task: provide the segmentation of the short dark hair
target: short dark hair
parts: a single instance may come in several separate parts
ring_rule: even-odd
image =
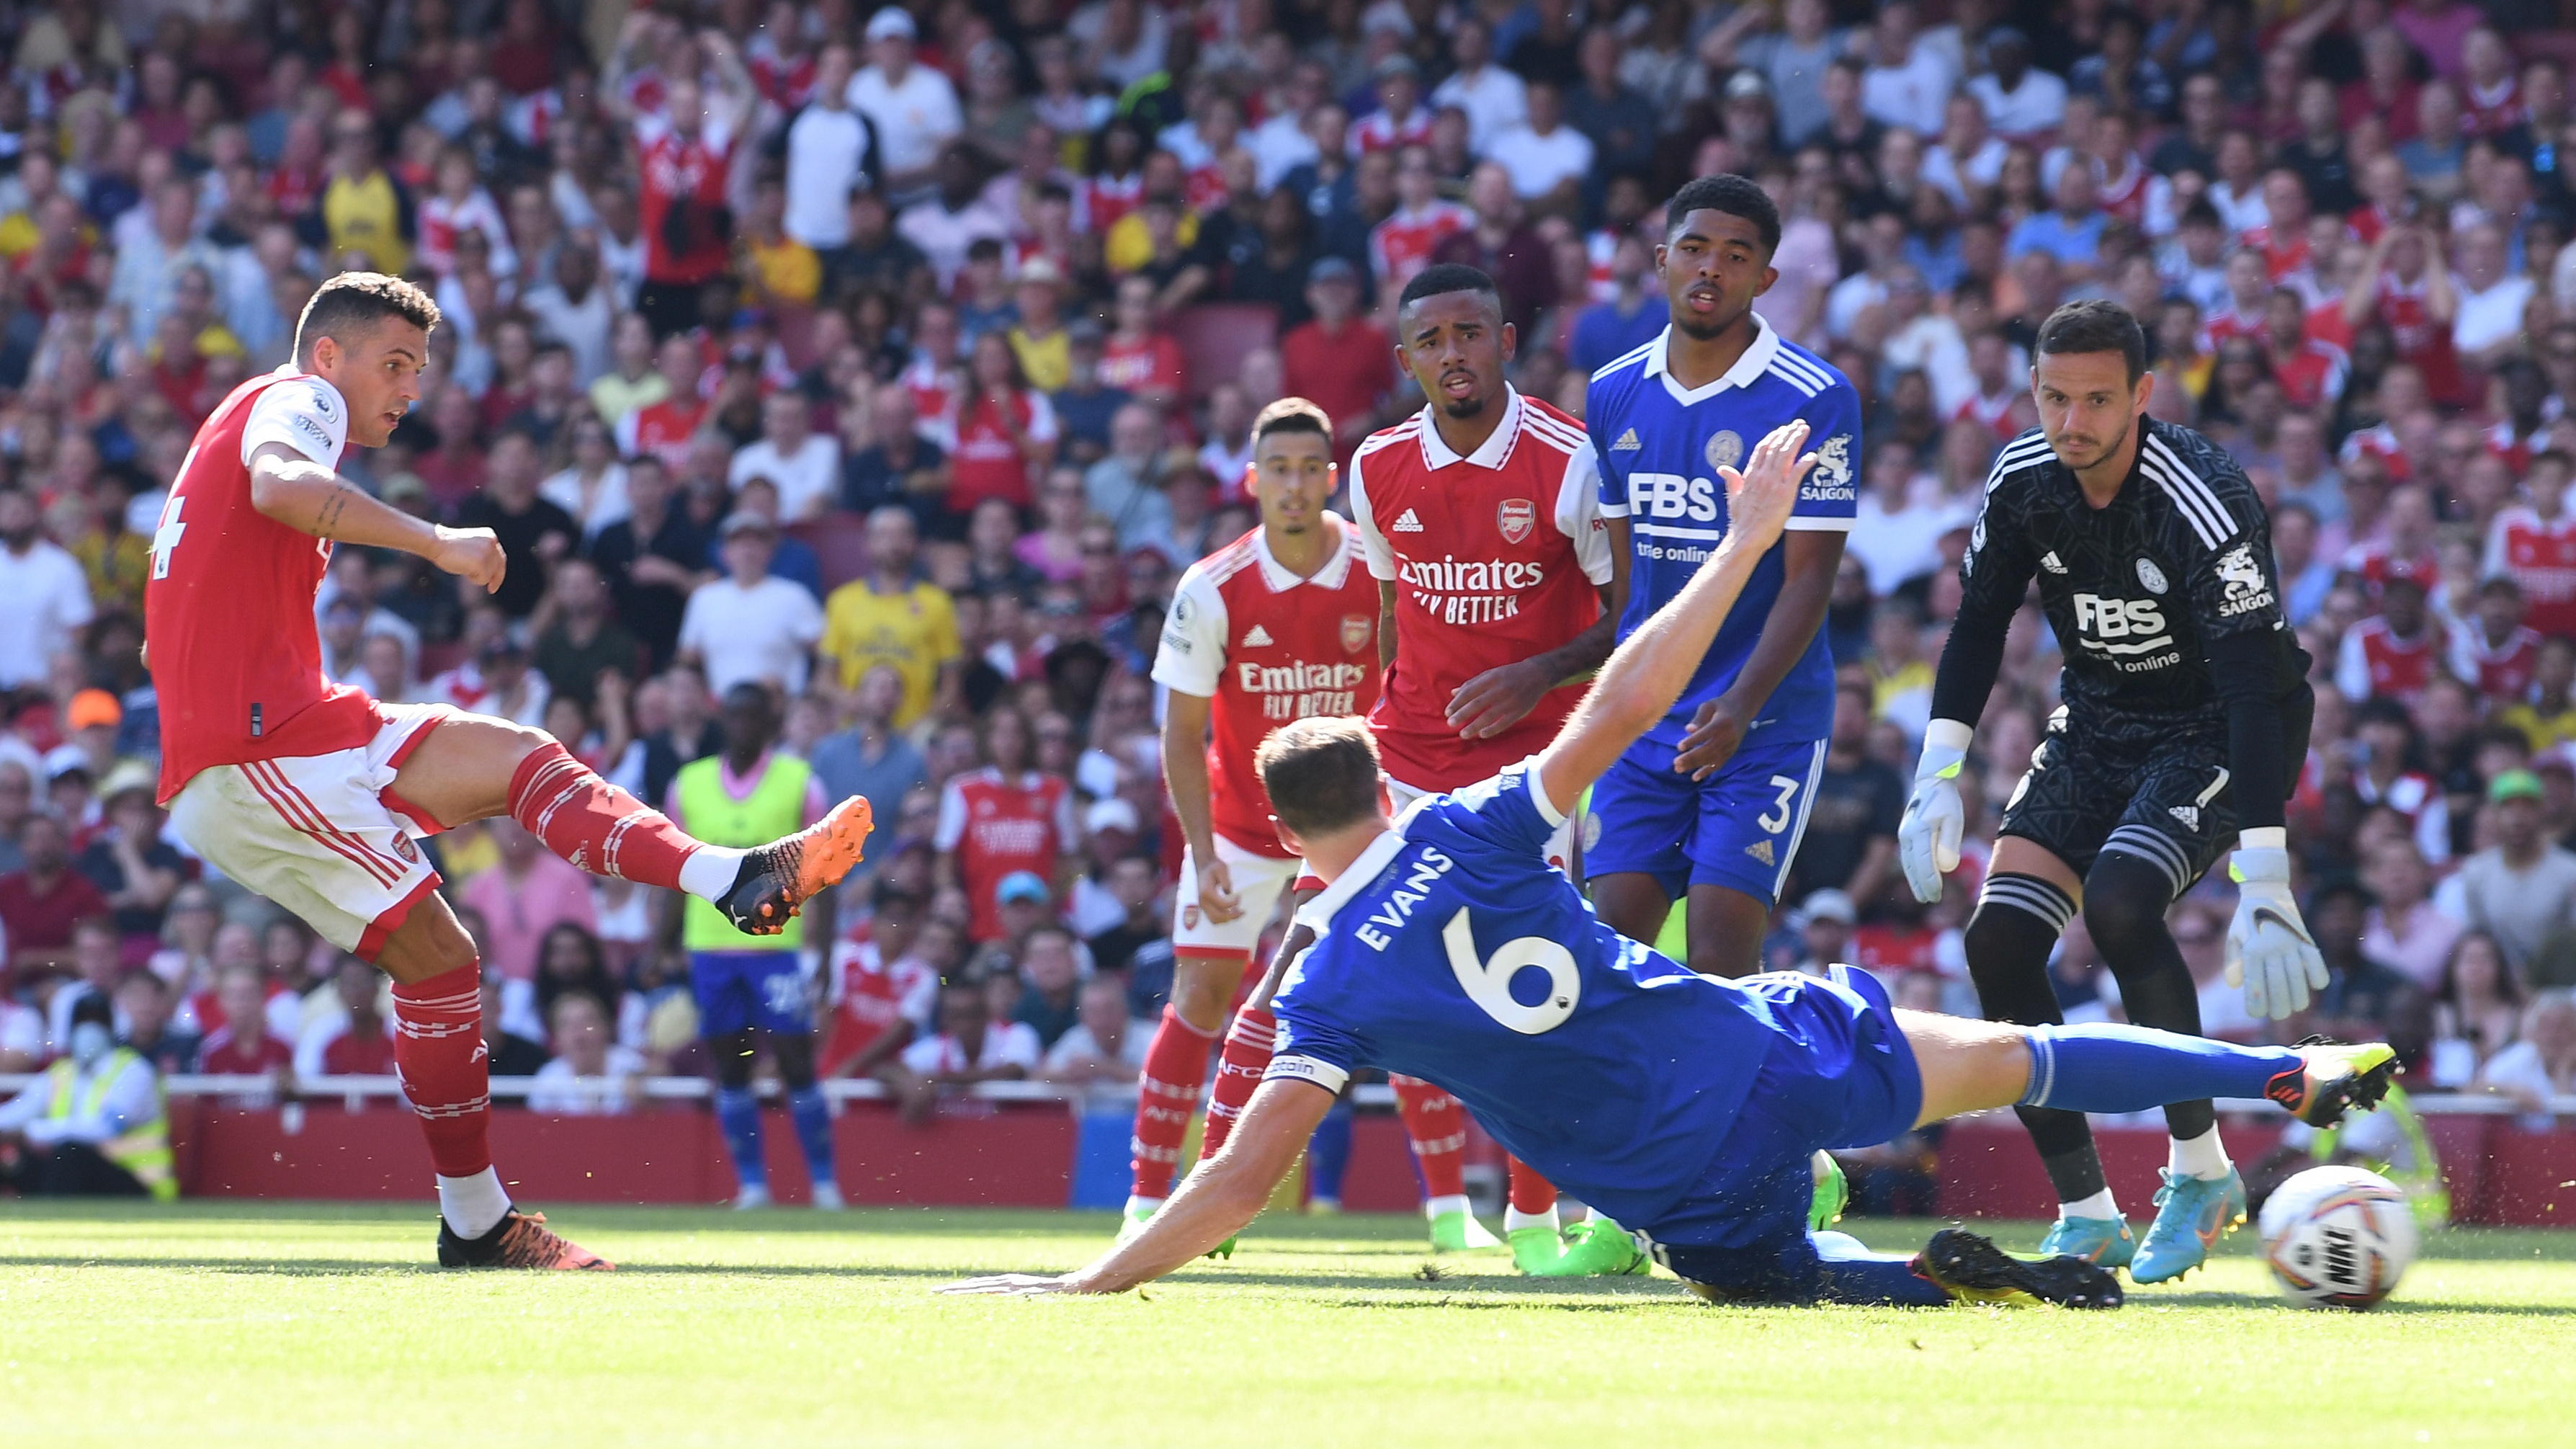
[[[1740,217],[1754,223],[1766,257],[1777,249],[1783,228],[1776,203],[1758,183],[1740,174],[1724,173],[1696,178],[1682,186],[1666,205],[1666,236],[1669,241],[1692,211],[1709,210]]]
[[[326,336],[347,345],[388,318],[399,318],[427,332],[437,327],[441,317],[440,308],[424,290],[398,277],[376,272],[344,272],[323,282],[307,303],[297,325],[294,348],[296,358],[309,358],[311,345]]]
[[[2129,383],[2133,388],[2146,371],[2146,338],[2136,318],[2117,302],[2095,299],[2064,304],[2051,313],[2038,330],[2036,352],[2043,354],[2080,354],[2119,352],[2124,360]]]
[[[1292,396],[1279,399],[1267,405],[1256,416],[1251,427],[1251,441],[1256,447],[1261,440],[1274,434],[1309,434],[1322,436],[1329,442],[1332,432],[1329,416],[1319,405],[1305,398]]]
[[[1301,836],[1325,834],[1366,820],[1379,808],[1380,759],[1366,723],[1357,717],[1314,717],[1293,722],[1272,733],[1256,752],[1256,764],[1279,823]]]
[[[2531,465],[2535,467],[2544,462],[2550,463],[2558,467],[2571,476],[2576,476],[2576,457],[2565,450],[2553,447],[2537,452],[2531,459]]]
[[[1492,276],[1477,268],[1462,264],[1444,263],[1426,267],[1402,288],[1397,309],[1401,311],[1426,298],[1462,292],[1480,293],[1491,298],[1499,312],[1501,301],[1498,287]]]

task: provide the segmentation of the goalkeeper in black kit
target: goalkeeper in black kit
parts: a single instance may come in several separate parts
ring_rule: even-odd
[[[2199,1034],[2197,988],[2164,921],[2169,906],[2231,848],[2242,897],[2227,936],[2228,975],[2256,1016],[2285,1017],[2303,1008],[2328,977],[2292,896],[2283,809],[2314,713],[2308,660],[2285,619],[2264,509],[2238,464],[2199,432],[2145,415],[2154,386],[2138,321],[2116,304],[2092,300],[2058,308],[2039,329],[2031,378],[2042,423],[1998,454],[1962,570],[1964,597],[1939,664],[1925,745],[1899,836],[1899,858],[1915,896],[1933,902],[1958,861],[1964,815],[1955,779],[2000,668],[2008,627],[2035,577],[2047,620],[2063,651],[2062,700],[2002,817],[1988,876],[1963,940],[1971,975],[1988,1018],[2034,1025],[2061,1021],[2046,967],[2054,945],[2079,907],[2135,1024]],[[2109,1191],[2083,1114],[2019,1107],[2061,1203],[2043,1251],[2084,1256],[2144,1283],[2171,1280],[2201,1264],[2220,1237],[2245,1219],[2245,1187],[2221,1146],[2209,1101],[2166,1107],[2172,1147],[2153,1225],[2136,1241]]]

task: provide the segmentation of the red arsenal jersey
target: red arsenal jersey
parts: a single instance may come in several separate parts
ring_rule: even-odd
[[[2576,513],[2545,522],[2528,506],[2516,506],[2500,512],[2490,526],[2482,573],[2487,576],[2502,574],[2511,578],[2522,592],[2526,603],[2525,624],[2542,635],[2576,634]]]
[[[1473,456],[1460,457],[1440,438],[1429,408],[1363,442],[1349,469],[1350,499],[1371,574],[1396,584],[1397,657],[1369,719],[1388,775],[1414,790],[1448,791],[1476,783],[1545,746],[1580,698],[1578,688],[1554,689],[1525,719],[1491,739],[1464,741],[1445,716],[1458,688],[1482,673],[1563,646],[1599,618],[1599,589],[1610,577],[1609,537],[1597,511],[1597,463],[1579,423],[1554,408],[1506,389],[1504,419]]]
[[[971,904],[969,936],[979,943],[1000,937],[996,892],[1003,879],[1016,872],[1032,872],[1053,887],[1058,859],[1072,849],[1076,840],[1070,785],[1062,779],[1031,770],[1012,780],[990,766],[952,779],[943,789],[934,845],[941,851],[955,853],[958,872]]]
[[[1474,227],[1474,214],[1458,204],[1437,199],[1417,213],[1398,209],[1371,230],[1368,243],[1371,264],[1381,291],[1399,290],[1428,265],[1437,246],[1450,236]]]
[[[1277,727],[1301,718],[1361,714],[1376,702],[1380,684],[1377,583],[1361,565],[1358,537],[1348,524],[1328,513],[1326,522],[1340,538],[1331,556],[1314,577],[1301,579],[1280,565],[1257,528],[1190,567],[1179,582],[1151,677],[1171,689],[1212,700],[1208,761],[1213,829],[1248,852],[1286,859],[1269,820],[1269,804],[1252,762],[1259,745]]]
[[[924,1030],[931,1024],[938,974],[926,961],[910,955],[889,964],[875,941],[843,937],[835,946],[829,964],[828,998],[832,1005],[821,1062],[825,1075],[840,1076],[858,1056],[887,1032],[905,1022]]]
[[[2352,699],[2387,696],[2412,704],[2426,688],[2438,656],[2431,630],[2410,641],[2397,636],[2382,617],[2374,616],[2354,624],[2343,642],[2336,683]]]
[[[252,504],[248,458],[265,444],[282,443],[314,462],[335,468],[346,443],[348,404],[329,382],[282,368],[235,388],[199,428],[155,528],[145,599],[146,651],[159,701],[164,756],[157,797],[165,804],[208,766],[323,754],[367,744],[380,724],[373,702],[356,688],[332,684],[324,677],[314,605],[332,545],[267,517]]]
[[[646,279],[657,283],[702,284],[722,275],[730,263],[730,240],[716,225],[714,212],[725,205],[725,185],[729,169],[730,139],[711,117],[694,139],[685,139],[662,122],[639,123],[640,229],[647,243]],[[676,202],[696,203],[680,216],[671,215]]]
[[[2500,702],[2520,702],[2528,696],[2534,677],[2542,635],[2527,626],[2516,626],[2500,645],[2490,644],[2475,619],[2453,631],[2450,663],[2453,674],[2474,686],[2483,697]]]

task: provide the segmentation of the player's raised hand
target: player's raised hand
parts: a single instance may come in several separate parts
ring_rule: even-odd
[[[1222,859],[1209,858],[1193,860],[1197,876],[1199,908],[1211,923],[1220,924],[1232,921],[1242,914],[1242,907],[1232,880],[1230,868]]]
[[[1073,1283],[1071,1275],[1054,1276],[1019,1273],[1012,1273],[975,1278],[944,1286],[934,1291],[944,1295],[1015,1296],[1042,1296],[1082,1292]]]
[[[1811,431],[1804,420],[1794,420],[1773,430],[1758,444],[1741,470],[1724,466],[1718,470],[1727,487],[1730,542],[1742,541],[1739,545],[1768,549],[1784,528],[1804,478],[1817,459],[1817,454],[1799,452]]]
[[[2313,994],[2329,984],[2327,968],[2291,892],[2289,860],[2286,848],[2238,848],[2230,872],[2239,885],[2240,898],[2225,941],[2225,982],[2242,988],[2248,1013],[2257,1018],[2284,1019],[2308,1008]]]
[[[465,579],[490,593],[496,591],[503,580],[506,567],[506,557],[493,530],[486,528],[459,529],[441,526],[430,561],[442,570]]]

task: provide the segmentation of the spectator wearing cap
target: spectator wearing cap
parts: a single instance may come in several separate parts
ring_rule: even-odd
[[[94,613],[89,585],[79,562],[70,553],[42,536],[36,500],[22,489],[0,489],[0,617],[10,622],[0,633],[0,691],[44,680],[53,655],[76,644],[75,632],[92,621]]]
[[[837,43],[824,46],[817,60],[813,97],[788,125],[785,138],[785,231],[819,255],[828,270],[850,239],[849,200],[858,189],[871,184],[881,164],[875,125],[851,105],[849,94],[856,72],[855,58],[849,46]]]
[[[1356,314],[1361,296],[1358,270],[1345,258],[1328,256],[1316,262],[1309,274],[1306,296],[1315,318],[1282,338],[1283,381],[1287,394],[1313,400],[1333,421],[1336,443],[1343,457],[1378,426],[1380,413],[1394,388],[1392,343],[1380,326]]]
[[[0,877],[0,924],[14,971],[21,973],[71,970],[74,929],[79,921],[107,915],[110,904],[94,883],[71,867],[70,832],[63,822],[49,814],[30,815],[18,838],[24,864],[19,870]]]
[[[945,73],[915,62],[916,25],[911,15],[900,6],[888,5],[873,13],[864,31],[870,63],[850,78],[845,94],[848,105],[872,125],[883,173],[882,185],[890,195],[906,203],[928,193],[932,168],[945,144],[964,130],[963,113],[954,87]]]
[[[117,743],[125,712],[115,695],[104,689],[90,688],[75,692],[63,715],[69,743],[86,759],[92,780],[103,779],[117,764]]]
[[[148,944],[160,935],[164,912],[183,880],[187,866],[182,856],[161,834],[162,814],[155,804],[155,777],[151,768],[138,760],[119,761],[103,775],[96,793],[105,806],[106,828],[96,833],[74,861],[74,869],[91,881],[105,897],[119,935],[141,944]]]
[[[789,522],[820,516],[829,506],[838,490],[841,458],[838,438],[811,427],[811,403],[799,392],[789,389],[771,393],[761,403],[762,437],[734,454],[728,468],[728,485],[738,492],[753,477],[767,477],[777,488],[781,519]]]
[[[796,696],[805,690],[809,653],[825,632],[823,611],[812,592],[769,571],[778,538],[774,521],[740,510],[726,518],[720,529],[725,575],[700,585],[689,597],[677,637],[679,658],[703,669],[708,689],[719,698],[740,683],[766,681]]]
[[[1839,889],[1825,888],[1809,892],[1797,907],[1800,955],[1794,968],[1809,975],[1824,976],[1833,964],[1854,962],[1853,937],[1859,915],[1850,896]]]
[[[2526,974],[2545,944],[2576,926],[2576,855],[2547,838],[2542,825],[2543,786],[2538,776],[2522,768],[2500,771],[2487,785],[2486,832],[2495,843],[2471,856],[2445,885],[2444,900],[2457,899],[2456,913],[2467,929],[2491,935],[2511,968]]]
[[[1066,278],[1053,260],[1041,254],[1023,262],[1013,285],[1016,316],[1006,335],[1029,385],[1042,392],[1055,395],[1071,381],[1070,335],[1061,318],[1061,291]]]
[[[1024,940],[1029,933],[1047,922],[1053,916],[1054,896],[1044,877],[1032,871],[1015,871],[1005,875],[995,888],[994,900],[1000,940],[1013,947]]]
[[[1968,80],[1965,90],[1976,101],[1991,132],[2009,142],[2030,142],[2056,131],[2064,121],[2068,89],[2064,79],[2032,65],[2033,48],[2028,35],[2015,27],[1999,26],[1987,32],[1984,46],[1987,71]]]

